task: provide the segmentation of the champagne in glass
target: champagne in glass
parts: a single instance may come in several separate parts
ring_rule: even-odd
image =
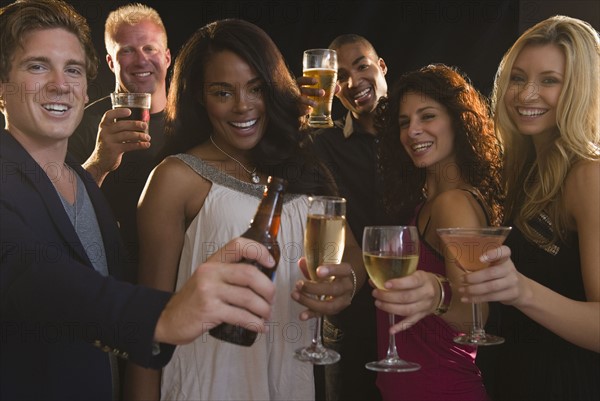
[[[511,230],[511,227],[485,227],[481,228],[441,228],[436,230],[445,245],[445,256],[453,258],[459,267],[468,273],[486,268],[490,264],[481,262],[479,258],[484,253],[492,249],[496,249],[501,246]],[[460,344],[477,345],[496,345],[504,342],[503,338],[485,333],[480,305],[479,303],[472,304],[473,323],[469,334],[463,334],[454,338],[455,342]]]
[[[346,202],[345,198],[322,196],[309,197],[309,208],[304,243],[307,266],[310,278],[315,281],[323,280],[315,274],[318,267],[325,264],[340,264],[345,244],[345,216]],[[319,365],[332,364],[340,360],[340,355],[333,350],[324,347],[322,343],[322,316],[318,317],[313,338],[309,346],[300,348],[295,351],[295,359]]]
[[[311,280],[316,281],[322,280],[317,277],[316,271],[318,267],[323,264],[337,264],[341,262],[345,244],[345,220],[344,216],[309,215],[308,214],[304,246],[308,272]]]
[[[412,226],[368,226],[364,228],[363,241],[363,258],[368,275],[378,289],[385,290],[384,285],[387,280],[406,276],[412,274],[417,268],[419,257],[419,239],[416,227]],[[389,335],[387,355],[384,359],[366,364],[366,369],[382,372],[409,372],[419,370],[421,365],[400,359],[398,355],[394,335]],[[390,327],[394,325],[394,315],[390,312],[389,317]]]

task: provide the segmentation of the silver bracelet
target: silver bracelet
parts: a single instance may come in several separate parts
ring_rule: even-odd
[[[351,266],[351,270],[353,282],[353,288],[351,297],[351,301],[353,299],[356,293],[357,287],[357,278],[356,274],[352,268]]]

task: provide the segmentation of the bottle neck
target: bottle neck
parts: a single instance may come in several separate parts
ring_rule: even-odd
[[[267,191],[261,202],[247,232],[248,234],[252,233],[255,240],[260,241],[276,239],[279,231],[282,206],[283,202],[283,191],[274,191],[276,192]]]

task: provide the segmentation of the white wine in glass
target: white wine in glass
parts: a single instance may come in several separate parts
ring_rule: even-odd
[[[368,226],[364,228],[363,239],[363,258],[368,275],[378,289],[385,290],[384,283],[388,280],[402,277],[412,274],[417,268],[419,257],[419,239],[416,227],[412,226]],[[398,355],[394,335],[389,335],[388,349],[386,357],[382,360],[366,363],[366,369],[382,372],[409,372],[419,370],[421,365],[400,359]],[[389,317],[390,327],[394,325],[394,314],[390,313]]]
[[[445,245],[444,256],[452,258],[461,269],[468,273],[488,267],[489,263],[484,263],[479,260],[480,256],[488,250],[495,249],[501,246],[511,230],[511,227],[485,227],[481,228],[441,228],[436,230]],[[504,338],[486,333],[483,327],[481,309],[479,303],[472,303],[472,326],[469,334],[463,334],[454,338],[455,343],[471,345],[482,346],[502,344],[504,342]]]
[[[345,221],[346,199],[338,197],[316,196],[309,198],[309,207],[304,242],[304,246],[308,272],[311,280],[318,281],[323,280],[316,275],[317,267],[326,264],[340,264],[345,246]],[[324,347],[322,343],[322,316],[317,318],[317,323],[311,345],[295,350],[295,359],[319,365],[333,364],[340,360],[340,355],[333,350]]]

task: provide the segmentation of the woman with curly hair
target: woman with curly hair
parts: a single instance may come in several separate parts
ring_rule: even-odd
[[[493,249],[488,255],[493,267],[466,277],[463,290],[467,299],[476,302],[491,302],[489,325],[507,340],[504,345],[487,350],[478,357],[490,395],[495,399],[509,400],[600,400],[598,381],[600,374],[600,232],[600,78],[600,37],[593,27],[584,21],[564,16],[556,16],[538,23],[523,34],[505,55],[497,72],[492,100],[497,130],[505,145],[504,180],[507,190],[506,221],[514,227],[500,253]]]
[[[430,65],[401,76],[389,98],[382,106],[380,122],[384,127],[380,153],[380,163],[385,185],[385,203],[392,215],[417,227],[422,245],[417,271],[410,276],[387,281],[386,291],[374,290],[378,312],[379,353],[385,356],[388,332],[396,334],[400,357],[421,364],[421,369],[417,372],[396,374],[379,373],[377,383],[385,400],[487,400],[479,369],[475,364],[476,347],[455,344],[452,339],[470,326],[472,321],[471,307],[452,294],[449,284],[459,282],[464,273],[451,257],[444,258],[443,245],[435,229],[449,227],[479,227],[498,224],[501,220],[500,143],[496,138],[486,99],[456,69],[443,65]],[[385,312],[405,317],[391,328]]]

